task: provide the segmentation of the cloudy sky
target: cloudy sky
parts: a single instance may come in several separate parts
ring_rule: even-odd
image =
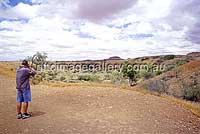
[[[200,51],[200,0],[0,0],[0,60],[17,60],[22,59],[27,56],[35,54],[38,51],[48,53],[49,60],[72,60],[95,59],[101,59],[108,58],[111,56],[119,56],[122,58],[131,58],[150,55],[179,54],[184,54],[195,51]]]

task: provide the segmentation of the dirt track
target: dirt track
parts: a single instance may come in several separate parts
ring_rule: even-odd
[[[141,94],[137,92],[124,90],[120,90],[116,88],[88,87],[78,87],[52,88],[45,86],[32,86],[32,99],[33,101],[30,106],[30,111],[34,115],[30,119],[22,120],[16,120],[15,92],[16,93],[14,80],[0,75],[0,134],[16,134],[20,133],[37,134],[58,134],[62,133],[69,134],[112,134],[133,134],[135,133],[140,134],[144,133],[153,134],[165,133],[167,134],[184,133],[182,134],[200,133],[200,120],[189,111],[184,109],[179,106],[173,105],[158,97],[150,95]]]

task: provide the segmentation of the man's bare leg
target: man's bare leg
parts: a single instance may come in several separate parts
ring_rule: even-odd
[[[22,104],[22,102],[17,102],[17,118],[20,119],[22,118],[21,110]]]
[[[21,113],[22,102],[21,104],[21,102],[17,102],[17,113]]]
[[[32,115],[28,113],[28,102],[24,102],[23,105],[23,110],[22,119],[30,118],[31,116]]]
[[[23,113],[28,113],[28,102],[24,102],[23,105]]]

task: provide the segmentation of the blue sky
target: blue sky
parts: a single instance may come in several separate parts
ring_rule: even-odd
[[[187,1],[183,0],[167,0],[163,1],[157,0],[114,0],[110,1],[106,0],[53,0],[0,0],[0,60],[18,60],[34,54],[38,51],[42,52],[47,52],[50,60],[73,60],[96,59],[101,59],[108,58],[112,56],[119,56],[122,58],[131,58],[152,55],[177,54],[186,54],[195,51],[200,51],[200,0],[194,0]]]
[[[9,3],[8,4],[12,6],[16,6],[18,4],[22,2],[22,3],[27,4],[32,4],[32,1],[28,0],[9,0]]]

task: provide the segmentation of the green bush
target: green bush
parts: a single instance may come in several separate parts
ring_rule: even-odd
[[[123,83],[125,79],[124,78],[122,73],[116,70],[115,71],[107,72],[95,72],[97,73],[89,72],[78,72],[74,73],[69,71],[45,71],[41,72],[41,76],[43,80],[50,81],[60,81],[65,82],[76,81],[82,82],[87,81],[92,82],[96,82],[111,81],[109,82],[114,84],[119,83]]]
[[[167,93],[167,88],[168,90],[169,86],[166,82],[167,81],[161,80],[150,80],[149,82],[144,84],[145,89],[155,92],[159,93],[159,94],[163,93]]]
[[[136,83],[136,81],[137,77],[136,79],[137,73],[134,69],[134,67],[133,69],[131,65],[130,67],[128,61],[125,61],[123,65],[122,72],[124,78],[128,78],[129,79],[129,83],[131,87],[132,86]]]
[[[63,76],[61,76],[60,79],[60,81],[64,81],[66,78]]]
[[[169,71],[177,67],[176,66],[175,64],[170,64],[168,65],[167,66],[165,71]]]
[[[139,78],[143,78],[146,79],[146,80],[154,77],[154,73],[153,72],[141,71],[139,73]]]
[[[159,70],[154,72],[156,73],[155,74],[156,76],[162,74],[163,72]]]
[[[42,76],[40,75],[36,75],[35,77],[31,77],[31,83],[35,85],[38,85],[42,80]]]
[[[92,75],[91,76],[91,81],[94,82],[101,82],[102,81],[100,77],[100,75],[96,74]]]
[[[123,83],[123,74],[120,72],[116,70],[113,70],[111,73],[111,78],[110,78],[112,83],[116,84],[120,84]]]
[[[187,63],[187,62],[183,60],[180,60],[176,62],[176,65],[177,67],[183,65]]]
[[[103,80],[101,79],[100,75],[93,73],[83,73],[78,75],[78,80],[83,81],[88,81],[95,82],[99,82]]]
[[[175,58],[175,55],[164,55],[166,56],[162,56],[161,59],[162,60],[170,60]]]
[[[180,60],[175,63],[167,65],[167,67],[165,71],[169,71],[179,66],[186,64],[187,62],[183,60]]]
[[[90,81],[91,79],[90,75],[88,74],[82,74],[78,76],[78,80],[83,81]]]
[[[181,91],[182,95],[181,95],[183,99],[189,100],[192,101],[200,101],[200,86],[199,82],[195,82],[197,81],[190,83],[183,80],[180,80],[181,87],[182,89]]]
[[[183,99],[184,99],[192,101],[200,101],[200,87],[198,86],[191,87],[187,86],[188,87],[184,87],[182,91],[182,95]]]

